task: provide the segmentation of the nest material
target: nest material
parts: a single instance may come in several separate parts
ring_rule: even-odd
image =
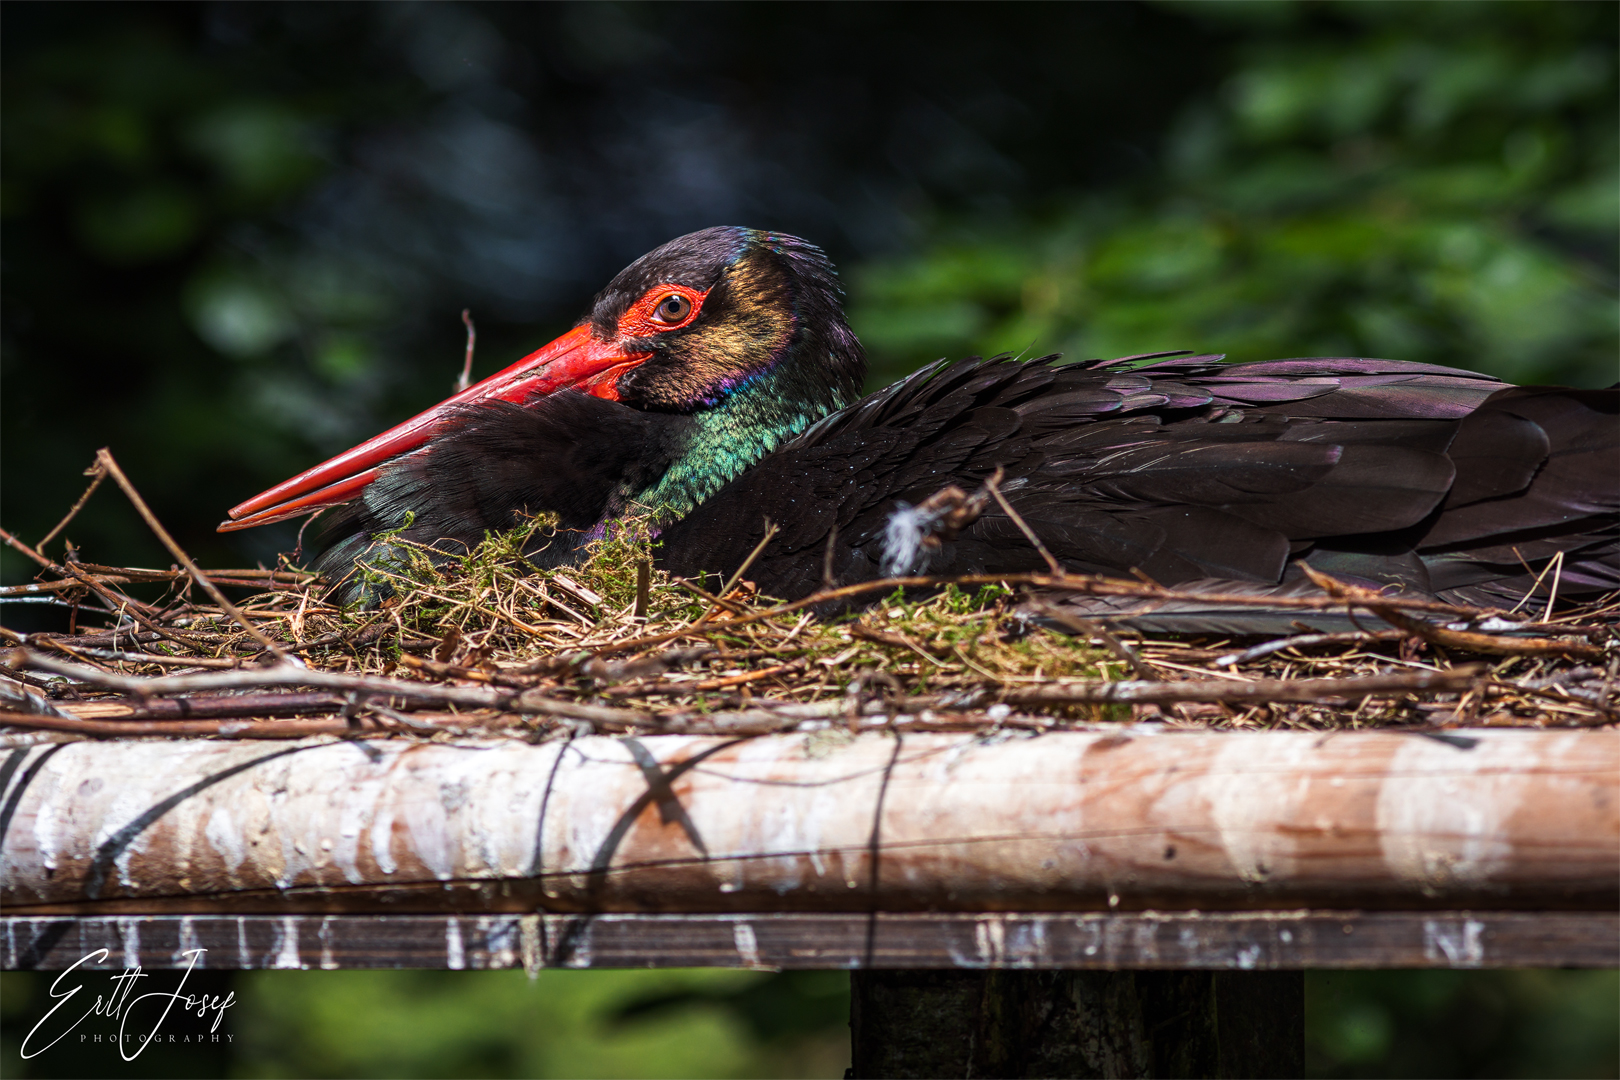
[[[1294,603],[1350,611],[1365,630],[1346,634],[1304,633],[1272,640],[1142,639],[1062,616],[1029,597],[1065,591],[1174,600],[1182,594],[1153,584],[1054,572],[986,578],[897,578],[838,588],[790,604],[757,595],[742,568],[726,583],[675,579],[651,567],[652,540],[632,523],[592,545],[582,566],[539,570],[522,555],[531,528],[491,538],[459,558],[399,542],[363,568],[373,595],[390,594],[377,608],[337,607],[323,599],[323,582],[293,566],[201,572],[167,535],[105,450],[90,475],[113,477],[178,560],[171,570],[145,570],[50,559],[1,529],[0,537],[42,567],[35,583],[0,589],[0,596],[68,606],[71,632],[22,634],[0,628],[9,645],[0,677],[0,738],[9,743],[114,736],[281,738],[313,735],[446,737],[477,732],[536,738],[584,731],[750,734],[828,729],[1053,730],[1149,720],[1176,727],[1352,729],[1395,726],[1431,731],[1462,725],[1597,726],[1620,721],[1620,599],[1557,611],[1555,575],[1514,612],[1491,612],[1378,594],[1319,577],[1323,595]],[[843,602],[881,598],[859,615],[820,616]],[[252,590],[238,606],[220,587]]]

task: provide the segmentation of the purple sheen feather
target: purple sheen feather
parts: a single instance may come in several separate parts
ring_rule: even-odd
[[[1476,381],[1500,382],[1491,377],[1462,369],[1410,362],[1369,358],[1296,358],[1238,364],[1226,368],[1222,374],[1256,376],[1297,374],[1301,375],[1364,374],[1395,374],[1400,373],[1456,376]]]
[[[1238,402],[1257,403],[1303,400],[1329,393],[1339,388],[1339,380],[1332,378],[1315,378],[1257,382],[1237,380],[1228,381],[1223,377],[1209,379],[1211,393],[1222,399],[1230,399]]]
[[[1448,387],[1477,392],[1495,393],[1496,387],[1481,387],[1482,377],[1462,378],[1440,375],[1419,376],[1395,374],[1391,375],[1342,375],[1338,380],[1343,387],[1364,387],[1400,384],[1429,387]]]
[[[1037,413],[1042,415],[1065,416],[1075,416],[1109,412],[1119,409],[1123,399],[1120,394],[1112,391],[1096,389],[1088,390],[1062,391],[1037,397],[1012,408],[1021,414]]]
[[[1329,374],[1272,379],[1258,379],[1252,375],[1236,375],[1223,373],[1207,375],[1199,377],[1199,385],[1258,385],[1265,386],[1288,385],[1317,385],[1338,386],[1341,376]]]
[[[1186,357],[1187,350],[1175,350],[1171,351],[1157,352],[1143,354],[1135,354],[1097,362],[1095,363],[1105,366],[1148,360],[1157,360],[1163,358],[1185,358],[1180,362],[1185,362],[1186,359],[1199,359],[1195,357]]]
[[[1126,395],[1121,404],[1121,410],[1130,410],[1159,407],[1168,403],[1170,399],[1167,395],[1153,392],[1142,392]]]
[[[1153,382],[1151,391],[1165,396],[1167,407],[1176,409],[1198,407],[1209,403],[1214,397],[1207,388],[1166,380]]]
[[[1461,388],[1453,386],[1402,385],[1398,384],[1341,389],[1318,399],[1299,401],[1284,411],[1295,416],[1325,416],[1344,419],[1406,417],[1411,418],[1460,419],[1474,411],[1493,391],[1488,387]]]
[[[1160,356],[1170,356],[1175,358],[1162,360],[1136,368],[1137,372],[1175,371],[1190,368],[1211,366],[1219,363],[1225,358],[1225,354],[1205,354],[1189,356],[1176,356],[1176,354],[1156,354]],[[1141,357],[1126,357],[1112,362],[1117,363],[1151,358],[1154,354]]]

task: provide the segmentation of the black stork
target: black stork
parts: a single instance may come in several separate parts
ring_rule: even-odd
[[[894,573],[1012,573],[1045,567],[1020,526],[994,503],[958,531],[945,528],[929,497],[949,487],[975,491],[1000,470],[999,491],[1067,570],[1122,576],[1135,572],[1165,585],[1259,592],[1299,589],[1302,561],[1347,581],[1470,604],[1512,607],[1554,561],[1562,597],[1587,597],[1620,588],[1620,391],[1515,386],[1465,370],[1359,357],[1224,364],[1221,357],[1172,354],[1066,364],[1057,358],[942,361],[860,399],[866,357],[844,317],[835,268],[817,247],[785,234],[724,226],[682,236],[641,257],[612,279],[574,329],[510,367],[382,434],[231,509],[225,532],[339,506],[317,567],[338,582],[395,535],[453,553],[539,513],[556,514],[557,530],[536,537],[535,561],[560,566],[627,513],[651,514],[659,531],[658,564],[679,575],[734,572],[774,522],[779,531],[747,572],[765,594],[798,599],[832,579],[845,584]]]

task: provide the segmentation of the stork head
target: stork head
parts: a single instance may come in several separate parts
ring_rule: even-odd
[[[755,404],[743,422],[769,426],[775,410],[798,417],[823,415],[852,401],[865,374],[865,356],[842,311],[842,296],[832,264],[818,248],[790,235],[736,227],[715,227],[677,238],[634,261],[607,285],[573,329],[504,370],[387,431],[231,509],[219,531],[234,531],[293,517],[357,498],[388,463],[426,448],[479,402],[502,401],[533,407],[555,392],[572,389],[641,410],[694,414],[723,410],[750,395]]]

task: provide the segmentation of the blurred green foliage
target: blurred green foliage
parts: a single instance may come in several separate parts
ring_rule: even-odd
[[[1620,971],[1512,971],[1320,972],[1307,975],[1307,1069],[1312,1077],[1612,1077],[1620,1075]]]
[[[210,9],[201,6],[8,7],[0,149],[0,220],[4,227],[4,444],[6,524],[32,542],[71,504],[97,446],[108,445],[191,553],[214,565],[272,558],[282,535],[235,544],[211,534],[227,498],[267,473],[288,474],[378,423],[370,407],[396,408],[375,331],[397,312],[386,283],[357,269],[347,253],[308,246],[291,213],[341,167],[340,148],[356,129],[383,124],[420,106],[425,96],[410,81],[369,64],[367,50],[352,43],[359,20],[311,25],[304,41],[263,39],[251,50],[198,47]],[[119,499],[96,498],[66,538],[125,565],[167,565],[170,559]],[[2,557],[8,581],[28,577],[33,567],[8,549]],[[443,367],[451,372],[456,352],[452,331]],[[352,57],[348,64],[325,63],[327,53]]]
[[[359,971],[242,973],[229,982],[239,1002],[228,1011],[222,1029],[236,1037],[223,1058],[214,1047],[154,1046],[128,1067],[118,1060],[115,1046],[67,1042],[24,1063],[17,1050],[29,1026],[47,1005],[48,976],[12,972],[3,976],[0,1039],[4,1075],[18,1078],[93,1075],[228,1075],[239,1080],[276,1077],[752,1077],[841,1076],[849,1061],[848,974],[838,971],[766,973],[717,970],[581,971],[545,970],[532,980],[520,972]]]
[[[795,1003],[831,1004],[832,1017],[815,1016],[822,1027],[807,1034],[786,1018],[785,1030],[761,1030],[724,1003],[769,983],[771,977],[736,971],[702,970],[576,972],[547,970],[531,981],[520,971],[492,973],[392,972],[259,973],[239,978],[240,994],[257,1005],[241,1022],[243,1050],[238,1076],[246,1078],[315,1076],[376,1077],[730,1077],[802,1075],[801,1065],[817,1066],[823,1075],[840,1075],[847,1062],[848,1040],[839,1011],[848,977],[840,973],[814,973]],[[622,1018],[624,1011],[655,994],[680,1002],[680,1007]]]
[[[1362,355],[1439,363],[1486,371],[1508,380],[1607,385],[1620,377],[1620,309],[1616,302],[1616,239],[1620,210],[1614,8],[1608,4],[1358,3],[1187,4],[1187,15],[1244,28],[1237,61],[1215,93],[1189,104],[1166,138],[1162,175],[1141,189],[1083,193],[1022,217],[955,222],[915,254],[854,268],[852,318],[878,363],[874,386],[939,355],[1027,351],[1103,357],[1176,349],[1225,352],[1243,361],[1302,355]]]

